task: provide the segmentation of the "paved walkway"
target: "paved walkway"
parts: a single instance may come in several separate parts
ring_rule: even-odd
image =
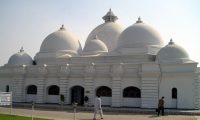
[[[200,120],[200,117],[198,116],[177,115],[169,115],[158,117],[155,115],[149,115],[141,114],[143,115],[136,114],[126,113],[128,114],[123,113],[105,112],[104,115],[104,119],[102,120]],[[36,116],[42,118],[46,118],[56,120],[74,120],[74,115],[73,111],[62,111],[54,110],[56,111],[40,110],[34,110],[33,116]],[[13,108],[12,110],[12,114],[16,115],[29,116],[31,117],[31,115],[33,111],[29,109],[21,108]],[[93,114],[92,112],[86,112],[80,111],[82,112],[77,112],[77,120],[92,120]],[[8,108],[6,108],[0,107],[0,113],[8,114],[10,113],[10,109]]]
[[[127,108],[119,107],[121,108],[109,107],[103,106],[103,111],[106,112],[121,113],[125,113],[146,114],[153,114],[155,113],[155,109],[136,108]],[[62,110],[60,109],[67,111],[72,111],[73,109],[72,105],[66,105],[62,106],[58,104],[35,104],[35,108],[39,109],[54,110]],[[193,115],[200,116],[200,110],[193,110],[171,109],[165,109],[165,113],[169,115]],[[16,108],[31,108],[31,104],[29,103],[16,103],[12,105]],[[77,109],[80,111],[93,111],[94,109],[93,107],[79,106],[77,106]]]

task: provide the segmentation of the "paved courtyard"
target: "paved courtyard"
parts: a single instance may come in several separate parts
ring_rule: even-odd
[[[105,112],[104,115],[104,120],[200,120],[200,117],[198,116],[177,115],[169,115],[158,117],[157,116],[152,114],[153,115],[146,115],[140,114],[142,115],[137,114],[133,114],[129,113],[125,114],[126,113],[121,113]],[[74,120],[74,115],[73,111],[62,111],[54,110],[56,111],[40,110],[34,110],[34,111],[33,115],[39,117],[43,118],[47,118],[55,120]],[[13,110],[12,108],[12,114],[16,115],[31,116],[32,110],[28,109],[14,108]],[[77,112],[77,120],[92,120],[93,114],[92,112],[86,112],[80,111],[82,112]],[[0,113],[8,114],[10,113],[10,109],[8,108],[6,108],[0,107]]]

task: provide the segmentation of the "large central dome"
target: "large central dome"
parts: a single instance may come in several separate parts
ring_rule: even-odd
[[[146,48],[150,46],[154,46],[163,47],[164,44],[162,39],[158,32],[148,25],[144,24],[139,17],[138,20],[134,25],[132,25],[123,31],[121,35],[119,37],[117,49],[134,48]]]
[[[115,22],[118,19],[111,10],[111,8],[109,11],[103,18],[105,22],[105,23],[102,24],[98,26],[93,30],[92,31],[89,35],[86,41],[86,43],[94,39],[96,35],[100,39],[107,47],[109,52],[110,51],[111,51],[115,49],[117,44],[117,41],[119,36],[122,32],[123,31],[123,27],[119,24]]]

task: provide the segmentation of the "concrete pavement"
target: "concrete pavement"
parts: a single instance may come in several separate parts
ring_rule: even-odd
[[[102,120],[200,120],[200,117],[196,116],[180,115],[169,115],[158,117],[154,114],[141,114],[125,113],[106,112],[105,112],[104,115],[104,119]],[[46,118],[56,120],[74,120],[74,115],[73,111],[64,111],[54,110],[56,111],[48,110],[34,110],[33,115],[33,116],[42,118]],[[17,115],[27,116],[31,117],[32,111],[33,110],[22,108],[13,108],[12,110],[12,114]],[[92,120],[93,116],[93,112],[90,112],[78,111],[76,115],[77,119],[78,120]],[[8,108],[0,107],[0,113],[8,114],[10,113],[10,109]]]

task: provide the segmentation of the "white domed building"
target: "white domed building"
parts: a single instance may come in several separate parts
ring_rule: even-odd
[[[103,17],[105,22],[94,29],[88,36],[83,50],[80,43],[76,37],[62,26],[59,30],[52,33],[45,38],[40,48],[39,52],[35,55],[34,60],[22,49],[17,53],[11,56],[7,64],[0,67],[0,91],[4,92],[9,91],[13,91],[13,102],[17,102],[24,103],[34,101],[37,103],[60,103],[60,95],[64,95],[64,104],[71,104],[77,101],[79,105],[83,105],[87,103],[90,107],[94,105],[94,99],[97,94],[101,96],[103,105],[114,107],[153,108],[157,108],[158,99],[165,95],[165,108],[190,109],[200,109],[200,79],[197,65],[198,63],[190,59],[188,53],[181,47],[177,45],[171,40],[168,45],[165,46],[162,38],[156,30],[144,22],[139,18],[136,23],[124,29],[116,22],[117,18],[111,10]],[[84,99],[88,97],[88,101]]]

